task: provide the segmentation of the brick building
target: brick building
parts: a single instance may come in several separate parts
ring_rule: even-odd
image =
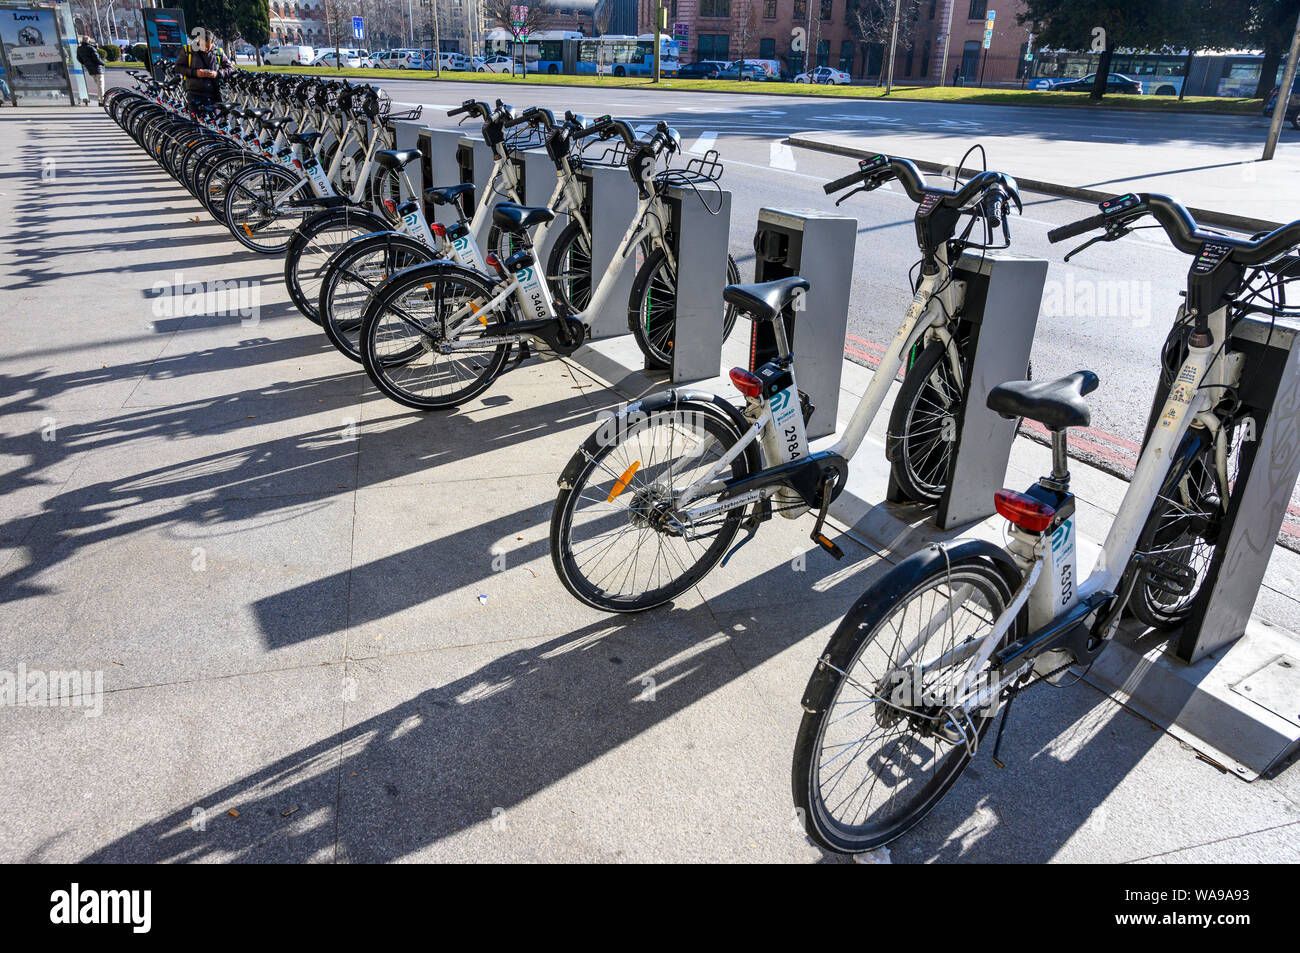
[[[681,50],[681,62],[751,58],[780,60],[793,74],[804,70],[806,58],[812,65],[829,65],[850,73],[855,80],[875,79],[881,74],[888,43],[865,39],[854,29],[852,13],[857,0],[663,0],[670,24],[685,24],[688,37]],[[902,27],[895,65],[895,82],[937,85],[943,63],[944,37],[950,22],[952,35],[945,82],[950,84],[956,71],[967,85],[978,82],[981,69],[985,85],[1010,85],[1018,83],[1028,64],[1024,57],[1029,32],[1016,23],[1016,13],[1023,10],[1022,0],[921,0]],[[637,0],[642,32],[652,28],[656,0]],[[991,5],[996,13],[994,32],[986,59],[982,44],[986,13]]]

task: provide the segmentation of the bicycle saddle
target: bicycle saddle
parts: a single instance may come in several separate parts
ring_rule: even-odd
[[[435,205],[454,205],[462,194],[472,191],[475,186],[471,183],[463,183],[451,186],[435,187],[426,188],[423,192],[424,198]]]
[[[323,135],[319,132],[307,132],[305,133],[292,133],[289,137],[292,141],[305,147],[310,148],[314,142]]]
[[[751,315],[755,320],[772,321],[785,309],[798,294],[810,288],[810,281],[798,275],[762,283],[728,285],[723,292],[724,301]]]
[[[1082,370],[1052,381],[1015,381],[1002,383],[991,390],[987,399],[987,406],[1005,418],[1022,417],[1042,423],[1050,430],[1057,431],[1070,427],[1087,426],[1090,421],[1090,407],[1083,397],[1098,387],[1099,379],[1094,372]]]
[[[277,132],[287,124],[294,122],[293,118],[289,116],[275,117],[269,118],[263,117],[259,117],[261,124],[269,130]]]
[[[555,214],[547,207],[526,207],[504,202],[496,205],[493,209],[493,221],[496,226],[507,232],[520,233],[534,225],[551,221]]]
[[[419,158],[421,154],[418,149],[408,149],[406,150],[377,150],[374,155],[374,161],[382,167],[392,171],[398,171],[411,162]]]

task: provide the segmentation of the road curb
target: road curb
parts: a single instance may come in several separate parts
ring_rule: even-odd
[[[1091,202],[1098,202],[1114,197],[1117,193],[1082,188],[1028,178],[1011,173],[1022,187],[1032,191]],[[1198,220],[1206,223],[1247,232],[1271,231],[1283,224],[1205,209],[1190,207],[1189,209]],[[811,150],[866,159],[877,152],[808,138],[801,134],[788,137],[784,142],[790,145]],[[941,171],[952,167],[937,162],[911,157],[900,157],[907,158],[925,171]],[[982,170],[962,168],[959,174],[974,174]]]

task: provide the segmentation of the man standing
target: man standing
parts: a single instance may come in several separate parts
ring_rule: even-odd
[[[96,47],[89,36],[83,36],[77,50],[76,57],[88,77],[94,81],[96,98],[102,106],[104,88],[102,76],[103,68],[103,62]]]
[[[213,35],[205,29],[200,28],[194,32],[194,42],[187,45],[177,59],[176,72],[185,78],[187,100],[194,106],[214,104],[220,102],[220,80],[233,74],[235,66],[220,48],[215,46]]]

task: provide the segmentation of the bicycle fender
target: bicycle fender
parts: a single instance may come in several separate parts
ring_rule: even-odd
[[[707,405],[723,413],[733,424],[736,440],[748,430],[751,424],[736,407],[718,395],[702,390],[690,388],[671,388],[630,403],[621,408],[614,417],[616,432],[621,431],[625,420],[632,414],[650,414],[668,407],[681,408],[692,404]],[[608,424],[603,423],[591,434],[569,461],[556,482],[561,489],[571,489],[588,458],[602,448]],[[745,448],[744,455],[751,472],[757,471],[761,466],[756,440]]]
[[[872,616],[901,598],[923,578],[947,561],[978,557],[990,561],[1014,594],[1025,578],[1008,553],[991,542],[980,540],[962,540],[952,544],[933,544],[905,559],[863,593],[844,616],[836,630],[837,634],[849,628],[859,628],[870,623]],[[819,675],[824,676],[828,671],[819,660],[801,699],[803,710],[812,713]],[[837,668],[846,669],[851,662],[847,652],[840,651],[843,657],[831,656],[827,661]],[[1027,624],[1027,606],[1021,608],[1021,625]]]

